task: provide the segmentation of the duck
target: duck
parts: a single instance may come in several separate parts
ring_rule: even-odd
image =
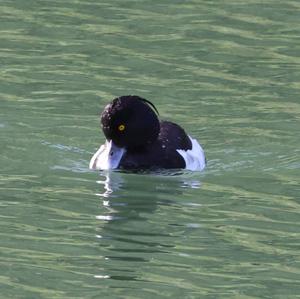
[[[200,171],[204,169],[206,165],[206,160],[204,151],[198,141],[187,134],[182,127],[177,124],[170,121],[160,120],[158,111],[154,104],[148,100],[136,95],[128,95],[115,98],[105,107],[101,115],[101,124],[102,130],[106,139],[104,144],[100,147],[92,157],[89,164],[89,168],[93,170],[108,170],[112,169],[131,170],[184,169],[195,171]]]

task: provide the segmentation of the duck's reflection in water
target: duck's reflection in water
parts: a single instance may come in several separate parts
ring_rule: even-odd
[[[145,172],[141,173],[129,173],[117,171],[102,171],[97,182],[101,187],[102,191],[94,194],[102,199],[102,205],[105,209],[105,215],[98,215],[96,219],[111,221],[109,220],[128,219],[146,218],[145,213],[151,213],[155,211],[158,205],[178,205],[178,199],[182,198],[183,202],[187,201],[184,199],[187,189],[197,189],[201,188],[201,183],[197,176],[190,172],[178,171]]]
[[[197,177],[188,173],[179,172],[157,173],[127,173],[115,171],[100,172],[100,176],[97,182],[101,191],[96,194],[101,200],[101,205],[96,219],[100,222],[96,229],[96,237],[102,249],[105,253],[103,257],[105,262],[102,266],[103,270],[96,274],[95,278],[106,278],[116,280],[141,280],[140,275],[137,270],[137,263],[140,267],[149,263],[153,255],[170,254],[176,246],[176,236],[173,231],[181,231],[185,229],[184,224],[178,223],[175,218],[181,214],[178,210],[182,205],[182,210],[199,208],[196,197],[191,197],[192,189],[198,189],[201,185]]]
[[[104,198],[108,198],[113,197],[113,192],[119,190],[122,185],[123,185],[124,181],[124,180],[120,174],[121,173],[110,171],[101,171],[100,174],[101,179],[98,180],[97,183],[104,186],[104,192],[102,193],[96,193],[96,195]]]
[[[104,207],[106,211],[106,215],[100,215],[96,216],[97,219],[111,221],[109,220],[121,219],[115,215],[119,212],[114,209],[113,209],[112,205],[118,205],[117,203],[113,203],[111,202],[114,197],[117,197],[117,194],[112,194],[117,191],[121,188],[122,184],[123,186],[124,181],[122,177],[119,173],[115,172],[107,171],[104,171],[100,172],[100,178],[101,179],[97,180],[97,184],[102,185],[104,190],[103,191],[105,192],[99,193],[94,194],[102,199],[103,207]]]

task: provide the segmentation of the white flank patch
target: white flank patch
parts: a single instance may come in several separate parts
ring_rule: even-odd
[[[186,166],[185,170],[186,169],[194,171],[200,171],[204,169],[206,165],[204,152],[201,146],[196,139],[194,139],[189,136],[190,139],[192,144],[192,149],[190,150],[177,150],[178,153],[182,156],[185,161]]]

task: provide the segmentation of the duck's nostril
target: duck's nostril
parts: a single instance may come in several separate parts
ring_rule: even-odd
[[[110,153],[110,156],[113,156],[114,152],[112,150]]]

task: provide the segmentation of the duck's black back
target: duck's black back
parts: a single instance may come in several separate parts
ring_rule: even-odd
[[[159,135],[156,141],[146,147],[133,149],[128,150],[120,161],[119,168],[124,169],[146,169],[169,168],[185,168],[185,162],[181,155],[176,151],[179,149],[184,150],[188,150],[192,148],[191,141],[183,129],[178,125],[174,123],[166,121],[162,121],[160,124],[160,130]]]

